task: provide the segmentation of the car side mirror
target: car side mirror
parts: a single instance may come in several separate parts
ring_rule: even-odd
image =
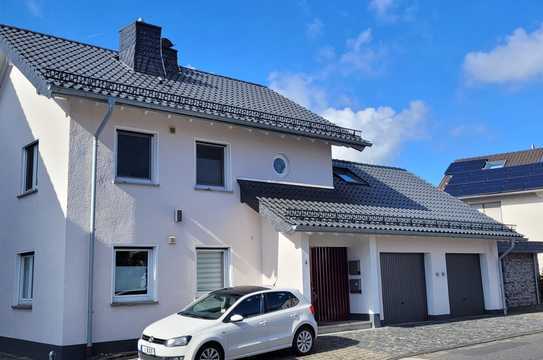
[[[240,322],[244,320],[244,318],[243,316],[238,314],[235,314],[230,317],[230,322],[235,323]]]

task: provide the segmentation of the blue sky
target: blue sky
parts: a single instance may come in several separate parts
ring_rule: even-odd
[[[526,1],[449,1],[381,0],[337,1],[144,1],[82,1],[0,0],[0,22],[111,48],[118,48],[117,30],[139,17],[163,27],[163,34],[172,40],[179,52],[181,64],[250,81],[268,85],[339,124],[360,129],[376,146],[361,153],[339,150],[334,155],[351,159],[405,167],[433,183],[439,182],[443,171],[453,159],[481,154],[526,149],[532,144],[543,147],[543,5],[540,0]]]

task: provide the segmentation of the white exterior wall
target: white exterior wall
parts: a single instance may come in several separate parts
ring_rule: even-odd
[[[62,345],[64,294],[66,224],[68,178],[69,120],[68,116],[69,106],[65,101],[48,99],[37,94],[36,90],[17,68],[12,67],[0,87],[0,162],[2,166],[0,173],[0,283],[0,336],[54,344]],[[16,253],[35,251],[33,309],[29,310],[12,309],[17,296]],[[21,192],[22,147],[39,139],[38,176],[38,192],[22,198],[15,197]]]
[[[174,116],[170,118],[165,113],[151,112],[146,113],[141,109],[117,106],[101,137],[98,153],[97,219],[97,239],[95,269],[94,338],[96,342],[137,338],[148,324],[180,309],[196,297],[196,281],[195,247],[218,247],[230,249],[232,285],[264,284],[261,220],[256,212],[241,202],[236,179],[241,177],[328,186],[332,186],[331,155],[330,145],[317,141],[236,127],[230,127],[219,123]],[[91,135],[105,111],[105,105],[75,98],[72,103],[72,121],[70,131],[70,169],[68,219],[68,251],[71,255],[66,282],[69,289],[76,289],[69,297],[65,310],[71,323],[65,323],[65,344],[76,344],[84,342],[86,317],[86,300],[90,171]],[[130,306],[112,306],[113,246],[154,246],[157,252],[157,304]],[[159,186],[114,184],[114,148],[116,127],[155,132],[158,137]],[[225,192],[195,190],[195,139],[230,144],[230,175],[231,191]],[[275,175],[272,168],[273,156],[278,153],[285,154],[289,161],[289,174],[283,178]],[[183,210],[183,223],[173,223],[174,208]],[[167,245],[169,235],[176,235],[177,245]],[[176,126],[176,134],[170,134],[169,126]],[[281,247],[277,251],[284,252],[290,251]]]
[[[521,194],[463,199],[467,204],[480,204],[490,202],[501,202],[501,219],[495,219],[506,224],[515,225],[516,231],[525,236],[530,241],[543,241],[543,192],[533,192]],[[543,254],[539,254],[539,260],[540,272],[543,272]]]
[[[485,304],[485,310],[495,310],[502,309],[501,289],[499,279],[498,255],[495,241],[423,236],[352,235],[312,234],[309,240],[310,247],[347,247],[348,260],[361,260],[361,268],[362,294],[350,294],[350,308],[352,313],[359,314],[381,314],[382,321],[386,316],[382,309],[382,301],[380,259],[379,254],[385,252],[400,252],[421,253],[425,254],[425,269],[427,285],[427,306],[429,315],[443,315],[450,314],[447,279],[446,260],[445,253],[475,253],[481,255],[481,271]]]

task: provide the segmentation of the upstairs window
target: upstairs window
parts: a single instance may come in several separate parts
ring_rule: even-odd
[[[18,255],[18,275],[18,305],[32,305],[33,293],[34,267],[34,252],[24,253]]]
[[[333,171],[334,175],[338,177],[345,182],[350,184],[363,185],[369,185],[366,181],[362,179],[350,170],[346,168],[337,168],[337,167],[333,169]]]
[[[497,160],[493,161],[486,161],[485,165],[483,169],[497,169],[502,168],[505,166],[506,160]]]
[[[38,142],[33,142],[23,148],[23,164],[22,189],[22,193],[26,193],[37,190],[37,181],[38,147]]]
[[[155,135],[147,133],[142,133],[123,130],[117,130],[117,165],[116,174],[117,178],[133,179],[148,182],[153,181],[153,160],[155,151],[154,147]]]
[[[196,144],[196,184],[200,186],[220,188],[225,188],[225,173],[226,145],[203,142],[198,141]]]

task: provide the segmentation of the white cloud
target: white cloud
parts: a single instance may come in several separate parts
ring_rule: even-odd
[[[313,39],[319,37],[322,33],[324,24],[322,22],[319,18],[314,18],[310,23],[306,25],[306,34],[308,37]]]
[[[464,60],[463,69],[469,84],[481,83],[492,84],[519,84],[538,79],[543,79],[543,23],[538,29],[528,34],[523,28],[518,28],[501,43],[491,50],[487,52],[480,51],[476,52],[471,52],[466,55]]]
[[[36,17],[42,17],[43,15],[41,3],[37,0],[25,0],[24,3],[30,14]]]
[[[382,17],[386,17],[390,15],[389,12],[393,9],[394,5],[394,0],[370,0],[368,5],[369,9],[375,12],[377,16]]]
[[[372,30],[370,29],[366,29],[358,34],[357,36],[346,41],[346,48],[345,52],[341,54],[340,59],[341,68],[348,73],[354,71],[361,72],[367,74],[373,74],[378,72],[378,67],[386,52],[383,47],[370,46],[373,39]]]
[[[373,163],[386,163],[392,160],[405,142],[418,138],[424,133],[423,127],[429,111],[425,103],[421,101],[412,101],[407,108],[398,112],[390,107],[371,107],[356,111],[348,107],[343,109],[328,108],[321,114],[327,119],[341,126],[361,130],[364,138],[373,142],[373,146],[361,152],[356,150],[343,147],[333,147],[333,158]]]
[[[305,75],[301,74],[273,72],[268,77],[269,87],[299,104],[309,109],[316,111],[320,111],[327,107],[327,96],[324,90],[314,83],[313,79]]]

